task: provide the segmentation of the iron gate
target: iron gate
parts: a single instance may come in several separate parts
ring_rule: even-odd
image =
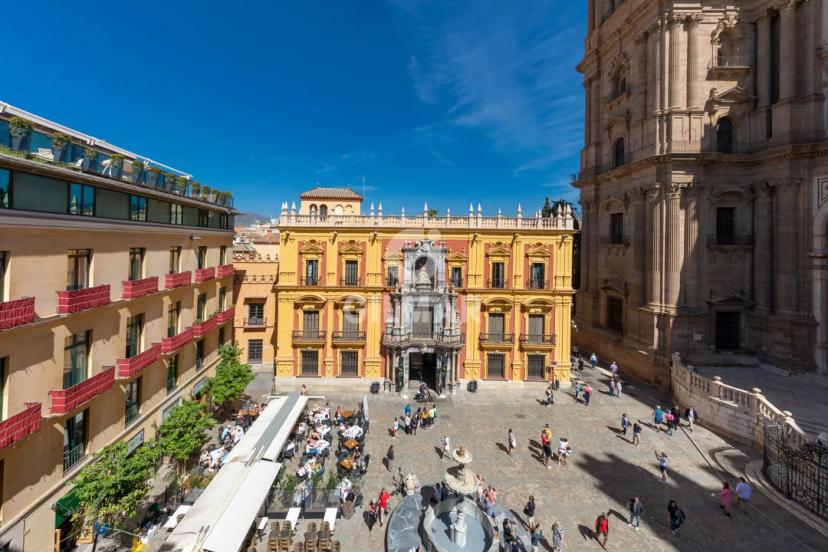
[[[764,428],[764,461],[763,470],[768,481],[778,490],[819,516],[828,519],[828,449],[821,441],[807,443],[798,448],[787,445],[784,439],[784,425],[767,423]]]

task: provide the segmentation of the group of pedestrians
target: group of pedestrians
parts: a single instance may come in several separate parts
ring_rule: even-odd
[[[403,416],[399,418],[395,418],[390,429],[392,438],[396,438],[401,428],[407,434],[416,435],[418,428],[427,429],[436,425],[437,415],[437,411],[436,404],[432,404],[431,409],[426,406],[420,407],[413,413],[410,403],[405,405]]]

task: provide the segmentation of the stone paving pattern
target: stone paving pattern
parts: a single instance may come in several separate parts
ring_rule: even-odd
[[[622,412],[649,424],[654,404],[668,405],[663,394],[628,381],[622,399],[606,395],[606,371],[586,368],[582,376],[597,390],[589,407],[575,401],[570,391],[560,390],[551,409],[539,404],[544,388],[467,392],[438,402],[438,426],[392,440],[387,430],[396,414],[401,416],[406,400],[396,395],[370,395],[371,426],[365,450],[373,459],[362,490],[366,503],[377,495],[381,486],[391,488],[398,469],[416,474],[424,485],[440,481],[449,461],[441,460],[441,437],[447,432],[455,446],[463,442],[475,456],[470,467],[498,489],[498,502],[522,520],[527,497],[533,493],[538,504],[536,516],[548,537],[554,520],[560,521],[566,534],[566,550],[600,550],[600,545],[588,536],[599,512],[611,512],[608,549],[640,551],[689,550],[828,550],[828,541],[756,491],[753,502],[727,519],[710,493],[719,491],[723,477],[736,484],[708,452],[728,448],[729,443],[698,425],[691,437],[681,429],[671,437],[645,426],[638,449],[618,431]],[[338,519],[336,534],[346,552],[384,550],[384,526],[369,533],[361,510],[350,520]],[[568,467],[554,465],[548,471],[539,460],[539,434],[545,423],[551,424],[554,446],[562,435],[568,438],[573,451]],[[666,507],[669,499],[675,499],[688,517],[678,537],[669,532]],[[626,504],[633,495],[639,495],[645,508],[640,533],[628,527]],[[355,407],[363,393],[336,391],[325,396],[332,406]],[[670,459],[669,480],[665,485],[659,478],[655,453],[665,451]],[[519,443],[511,459],[505,451],[506,432],[512,426]],[[390,473],[380,462],[392,442],[397,454]],[[737,453],[746,461],[759,458],[756,452],[742,448]],[[399,502],[400,496],[392,497],[391,508]],[[546,540],[540,549],[552,550]],[[310,395],[316,394],[311,383]]]

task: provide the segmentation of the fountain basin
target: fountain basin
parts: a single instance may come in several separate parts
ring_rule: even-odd
[[[494,534],[494,528],[490,519],[473,501],[461,497],[448,499],[427,508],[423,520],[422,526],[423,540],[429,543],[427,549],[439,552],[487,552],[496,550]],[[456,520],[456,511],[462,511],[465,515],[465,542],[463,546],[457,546],[452,537],[452,525]]]

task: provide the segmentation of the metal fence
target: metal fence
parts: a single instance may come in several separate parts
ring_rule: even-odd
[[[775,488],[822,518],[828,519],[828,448],[820,441],[809,442],[797,448],[790,446],[784,440],[784,425],[767,423],[764,428],[764,463],[763,470],[767,479]]]

